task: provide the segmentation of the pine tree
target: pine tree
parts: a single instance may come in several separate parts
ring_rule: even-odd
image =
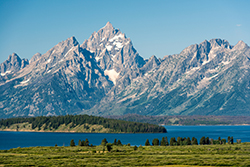
[[[101,145],[106,146],[107,142],[108,143],[106,138],[104,138],[101,143]]]
[[[81,145],[84,146],[85,146],[85,142],[86,141],[82,140]]]
[[[166,142],[164,137],[162,137],[162,139],[160,143],[161,146],[166,146]]]
[[[221,142],[221,137],[218,137],[218,140],[219,144],[223,144]]]
[[[189,137],[186,139],[186,144],[189,145],[191,145],[191,141]]]
[[[234,144],[233,137],[233,135],[230,139],[230,143],[233,144]]]
[[[198,145],[198,142],[196,138],[195,137],[192,143],[192,145]]]
[[[228,144],[230,144],[230,136],[228,136]]]
[[[118,140],[117,143],[118,146],[122,146],[122,144],[120,140]]]
[[[170,145],[169,144],[168,139],[169,138],[165,137],[166,146]]]
[[[106,146],[108,151],[110,152],[112,149],[112,144],[110,143],[109,142]]]
[[[214,140],[212,139],[210,139],[210,144],[213,145],[214,144]]]
[[[87,138],[86,138],[85,142],[85,146],[89,146],[89,142]]]
[[[209,137],[206,137],[205,142],[205,144],[209,145],[210,144]]]
[[[170,146],[173,146],[177,144],[176,141],[175,137],[172,137],[170,140]]]
[[[181,145],[181,137],[177,137],[177,145]]]
[[[70,146],[73,146],[71,147],[75,146],[75,143],[73,139],[70,141]]]
[[[205,137],[203,136],[200,140],[200,145],[204,145],[205,143]]]
[[[145,146],[150,146],[150,143],[148,139],[147,139],[145,143]]]
[[[81,140],[79,140],[78,145],[79,146],[83,146]]]
[[[113,145],[117,145],[117,139],[114,139],[114,141]]]
[[[155,146],[159,146],[159,139],[155,138],[154,140],[153,138],[152,145]]]

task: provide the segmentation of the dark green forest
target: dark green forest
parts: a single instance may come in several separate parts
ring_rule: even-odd
[[[4,127],[8,128],[10,126],[14,124],[23,123],[29,123],[32,125],[32,129],[38,128],[40,131],[42,127],[44,131],[45,130],[47,129],[49,130],[53,129],[57,129],[59,126],[64,124],[67,125],[71,124],[71,128],[73,128],[80,125],[87,124],[85,123],[92,125],[101,125],[106,128],[112,129],[113,132],[124,133],[166,133],[167,131],[164,127],[152,124],[144,123],[132,122],[128,121],[118,120],[106,118],[94,116],[84,115],[66,115],[64,116],[50,116],[28,117],[21,117],[15,118],[1,119],[0,122],[0,127]]]

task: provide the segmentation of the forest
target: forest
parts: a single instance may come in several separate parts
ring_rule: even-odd
[[[126,114],[128,115],[116,116],[107,116],[107,118],[117,119],[122,120],[138,122],[154,124],[169,125],[250,125],[250,116],[218,116],[192,115],[184,116],[184,115],[164,116],[149,116],[134,114]]]
[[[0,120],[0,128],[3,129],[7,129],[13,125],[16,125],[16,132],[20,128],[19,124],[23,123],[27,123],[31,124],[31,129],[37,129],[38,131],[43,130],[54,130],[58,129],[61,125],[69,126],[71,129],[82,125],[84,129],[88,129],[93,125],[100,125],[105,128],[110,130],[107,132],[120,133],[166,133],[167,131],[163,126],[153,125],[155,124],[142,123],[134,122],[119,120],[105,118],[101,117],[85,115],[67,115],[63,116],[50,116],[28,117],[23,117],[3,119]],[[99,131],[94,131],[93,127],[91,132],[97,132]]]

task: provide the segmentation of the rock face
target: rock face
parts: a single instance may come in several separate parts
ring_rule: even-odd
[[[118,29],[116,29],[108,22],[103,28],[93,34],[80,45],[74,37],[69,38],[59,43],[43,55],[36,53],[31,60],[21,59],[15,54],[10,55],[8,59],[1,64],[0,89],[0,118],[23,116],[78,114],[105,115],[121,115],[129,113],[134,113],[144,115],[250,115],[250,47],[241,40],[234,46],[230,45],[228,41],[219,39],[206,40],[199,44],[195,44],[186,48],[179,54],[166,56],[162,59],[157,59],[155,55],[145,61],[134,48],[130,39]]]
[[[21,69],[25,68],[29,63],[30,62],[26,59],[22,59],[15,53],[11,54],[13,55],[9,55],[8,59],[2,63],[0,65],[0,70],[1,76],[4,76],[9,73],[14,73],[20,70]]]

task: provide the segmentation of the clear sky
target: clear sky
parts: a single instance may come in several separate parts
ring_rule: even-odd
[[[179,53],[186,47],[192,44],[200,43],[206,39],[219,38],[228,40],[230,44],[235,45],[240,39],[250,45],[250,0],[0,0],[0,63],[7,59],[9,55],[15,52],[22,58],[26,58],[30,59],[35,53],[39,52],[43,54],[58,43],[74,35],[80,44],[86,39],[95,31],[99,31],[109,20],[115,28],[119,28],[127,37],[131,38],[134,46],[143,58],[148,58],[153,55],[161,58],[166,55]]]

